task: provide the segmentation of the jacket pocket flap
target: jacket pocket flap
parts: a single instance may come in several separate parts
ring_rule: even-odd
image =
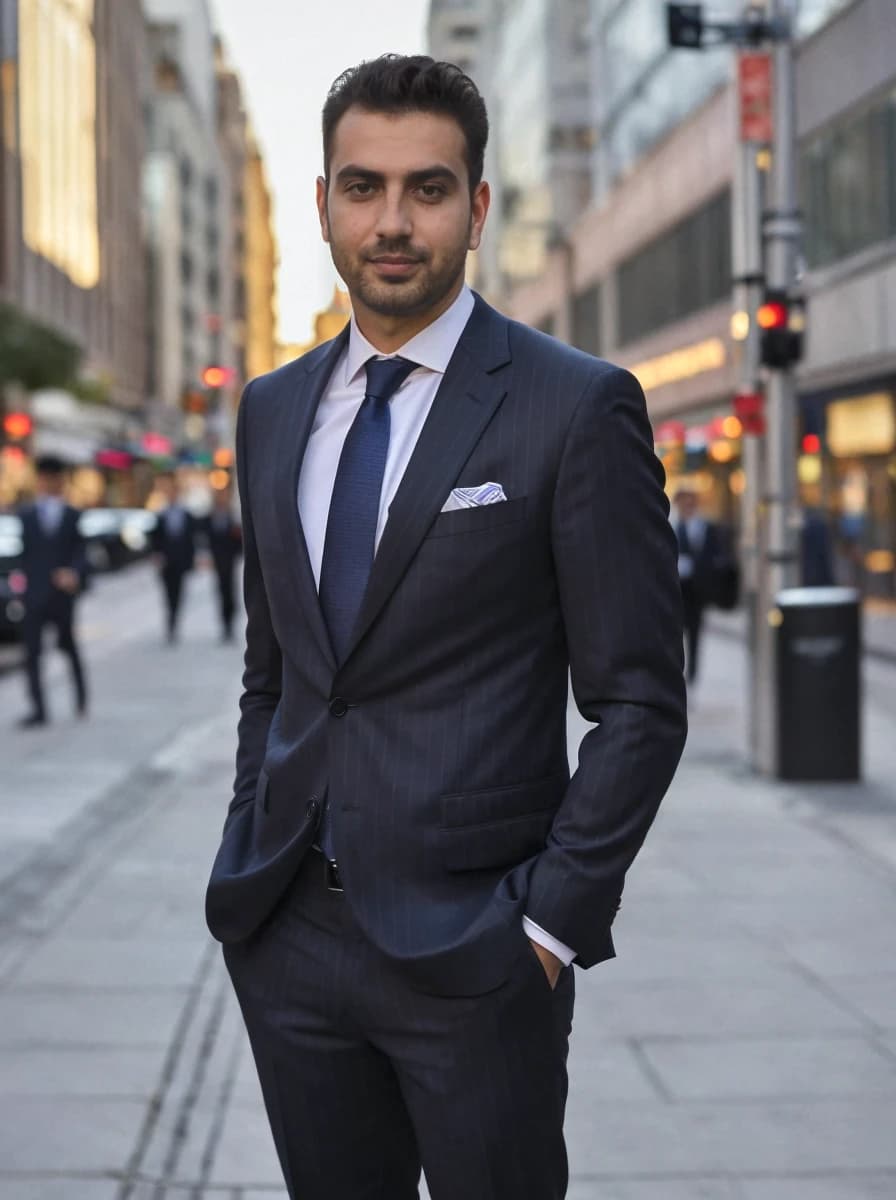
[[[452,830],[504,822],[543,811],[554,812],[559,804],[567,783],[567,777],[559,773],[531,781],[462,793],[446,794],[441,797],[441,822],[443,830]]]

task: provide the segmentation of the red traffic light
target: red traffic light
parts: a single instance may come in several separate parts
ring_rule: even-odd
[[[780,301],[766,301],[757,309],[756,320],[759,327],[764,330],[787,329],[789,321],[788,305]]]
[[[28,414],[19,412],[11,412],[4,417],[3,426],[5,434],[13,440],[22,440],[31,434],[33,427],[33,422]]]
[[[209,388],[218,388],[222,387],[230,381],[234,373],[230,368],[212,365],[205,368],[202,373],[202,383]]]
[[[805,434],[802,440],[802,449],[804,454],[811,455],[819,454],[821,450],[821,442],[819,436],[813,433]]]

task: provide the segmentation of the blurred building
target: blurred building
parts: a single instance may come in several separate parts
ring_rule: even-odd
[[[230,438],[233,410],[244,379],[244,276],[243,177],[246,153],[245,120],[237,77],[228,69],[216,41],[206,0],[144,0],[147,22],[148,60],[147,153],[144,165],[144,205],[150,287],[148,402],[151,428],[200,456]]]
[[[140,165],[143,143],[140,100],[144,28],[139,0],[0,0],[0,118],[3,122],[0,173],[0,298],[25,315],[71,340],[83,354],[81,372],[91,383],[94,399],[102,399],[121,410],[134,412],[140,409],[145,368],[143,263],[141,258]],[[72,456],[82,455],[72,430]]]
[[[272,370],[277,363],[277,323],[278,317],[276,283],[278,257],[273,225],[272,201],[263,159],[256,140],[250,132],[244,179],[245,201],[245,376],[250,379]]]
[[[658,436],[672,478],[685,470],[698,482],[712,511],[736,522],[743,483],[739,439],[721,431],[737,385],[739,344],[731,335],[731,193],[737,149],[736,98],[731,84],[733,50],[673,51],[666,46],[664,12],[650,0],[592,0],[590,25],[595,141],[591,162],[593,201],[570,225],[536,281],[506,291],[502,303],[515,316],[633,369],[644,383]],[[896,295],[896,28],[890,0],[821,0],[800,5],[797,93],[801,202],[805,220],[803,280],[808,303],[807,348],[800,370],[800,432],[810,450],[798,464],[806,502],[823,509],[838,546],[838,575],[874,594],[896,599],[896,339],[891,318]],[[732,3],[725,12],[734,17],[742,8]]]
[[[297,358],[324,343],[338,336],[350,319],[351,307],[348,293],[336,285],[330,303],[326,308],[317,312],[314,318],[314,336],[306,343],[279,343],[277,350],[277,367]]]

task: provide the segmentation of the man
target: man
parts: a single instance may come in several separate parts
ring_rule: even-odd
[[[25,612],[23,627],[27,679],[32,711],[20,721],[20,728],[31,729],[45,725],[49,719],[41,675],[41,662],[44,630],[48,625],[55,628],[58,648],[68,657],[75,694],[75,710],[80,717],[86,715],[88,702],[84,668],[75,638],[74,623],[75,601],[84,584],[87,571],[85,540],[79,529],[79,511],[65,501],[65,465],[58,457],[46,455],[36,461],[36,500],[21,512],[23,545],[22,570],[26,577]]]
[[[682,486],[675,493],[675,530],[679,548],[678,565],[683,605],[685,635],[687,646],[687,679],[690,684],[696,682],[704,610],[714,599],[718,572],[721,568],[724,556],[721,534],[717,526],[707,521],[700,513],[697,493],[690,486]]]
[[[241,553],[242,539],[240,525],[233,515],[231,507],[231,492],[229,488],[214,492],[213,509],[207,520],[206,535],[216,575],[221,623],[221,642],[233,641],[233,623],[235,611],[235,567]]]
[[[247,1025],[287,1186],[293,1200],[411,1200],[423,1167],[433,1200],[548,1200],[565,1195],[568,1170],[562,1130],[573,994],[572,959],[585,968],[613,955],[610,931],[624,879],[677,764],[686,732],[675,548],[641,391],[633,377],[502,317],[464,287],[465,254],[479,244],[490,198],[481,176],[488,121],[476,87],[458,68],[422,57],[387,56],[346,72],[332,87],[323,113],[324,174],[316,186],[321,229],[353,302],[352,324],[334,341],[248,386],[239,412],[237,461],[243,516],[248,627],[235,789],[206,899],[210,928],[221,940]],[[565,732],[569,668],[580,711],[593,723],[570,780]]]
[[[172,645],[177,639],[178,625],[185,578],[194,567],[195,557],[195,522],[191,513],[180,503],[177,480],[173,473],[163,473],[157,478],[156,485],[166,503],[159,513],[157,523],[151,535],[154,561],[159,571],[165,596],[167,641]]]

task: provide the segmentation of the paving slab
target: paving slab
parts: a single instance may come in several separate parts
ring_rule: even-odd
[[[5,1178],[0,1173],[0,1184],[3,1200],[117,1200],[119,1186],[116,1182],[92,1180],[84,1178],[72,1179],[41,1179],[17,1180]]]
[[[0,1096],[42,1096],[149,1097],[155,1093],[164,1062],[163,1048],[137,1050],[128,1048],[42,1049],[0,1049]]]
[[[773,1099],[879,1095],[896,1111],[896,1061],[864,1037],[823,1037],[675,1040],[643,1040],[640,1048],[671,1098],[687,1100],[716,1100]]]
[[[63,933],[45,942],[29,959],[16,975],[15,982],[18,987],[71,986],[74,982],[88,989],[157,986],[161,983],[173,988],[189,986],[195,975],[204,944],[193,941],[181,942],[140,940],[134,941],[110,938],[72,939]]]
[[[3,1120],[0,1124],[0,1164],[6,1174],[32,1174],[52,1170],[54,1174],[112,1174],[127,1162],[145,1116],[146,1104],[141,1100],[126,1098],[55,1097],[17,1097],[3,1106]]]
[[[742,1195],[733,1182],[723,1180],[705,1179],[676,1180],[667,1178],[626,1182],[622,1182],[603,1179],[577,1180],[572,1178],[567,1200],[743,1200]],[[772,1196],[766,1196],[763,1200],[772,1200]]]
[[[11,990],[0,993],[0,1045],[17,1047],[42,1046],[122,1047],[167,1046],[187,998],[186,989],[159,988],[138,991],[125,989],[98,991],[64,988],[53,990]]]
[[[896,1173],[870,1176],[866,1173],[850,1173],[831,1179],[814,1177],[797,1179],[775,1178],[765,1178],[761,1180],[744,1180],[741,1184],[741,1194],[744,1200],[892,1200],[896,1193]]]

